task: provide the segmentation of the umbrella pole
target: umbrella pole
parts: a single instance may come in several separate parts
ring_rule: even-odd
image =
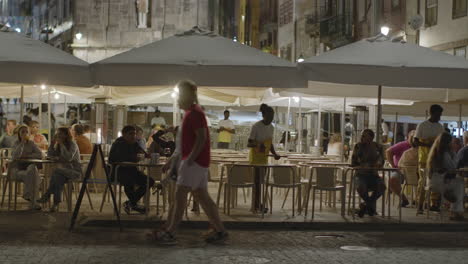
[[[24,87],[22,84],[21,89],[20,106],[20,124],[23,124],[23,119],[24,103]]]
[[[38,89],[39,93],[39,98],[38,115],[38,120],[40,129],[44,129],[40,126],[42,126],[42,88],[40,88]]]
[[[300,153],[302,153],[302,142],[303,144],[302,135],[302,101],[302,97],[299,97],[299,116],[298,133],[299,140],[298,142],[299,146],[298,151]]]
[[[288,97],[288,104],[286,120],[286,127],[284,149],[285,147],[285,152],[288,153],[289,151],[289,121],[290,115],[291,101],[291,97]]]
[[[461,137],[462,135],[462,104],[459,104],[459,120],[458,129],[459,127],[458,132],[458,137]]]
[[[345,124],[346,106],[346,97],[344,97],[343,100],[343,108],[341,118],[341,130],[342,146],[340,150],[341,157],[341,161],[344,162],[345,160],[344,154],[345,154],[344,150],[345,132],[345,128],[344,130]]]
[[[377,113],[376,132],[376,141],[379,145],[381,142],[381,130],[382,124],[381,126],[382,114],[381,100],[382,94],[382,87],[380,84],[378,87],[378,106]]]
[[[177,113],[176,104],[176,100],[174,97],[173,102],[173,126],[176,127],[177,125]]]
[[[316,145],[317,147],[321,147],[321,133],[320,135],[321,127],[321,98],[319,98],[318,110],[317,127],[317,132],[316,141],[317,139]]]
[[[64,95],[64,125],[66,126],[68,122],[67,117],[67,106],[68,108],[67,101],[67,97],[68,96]]]
[[[397,142],[396,140],[397,136],[396,138],[397,132],[398,116],[398,112],[396,112],[395,115],[395,122],[394,126],[393,139],[393,144],[396,144]]]
[[[48,122],[48,139],[50,144],[52,142],[51,131],[51,101],[50,97],[51,93],[50,94],[50,89],[48,86],[48,106],[47,110]]]

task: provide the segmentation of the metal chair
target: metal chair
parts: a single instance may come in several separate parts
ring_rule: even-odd
[[[310,192],[312,189],[312,219],[314,218],[315,208],[315,193],[318,189],[320,192],[320,210],[322,210],[322,191],[331,192],[336,193],[336,191],[340,191],[341,195],[341,208],[342,216],[344,216],[344,209],[346,205],[345,198],[345,185],[338,185],[336,179],[340,174],[343,178],[343,169],[339,167],[312,167],[310,175],[310,181],[311,183],[314,172],[316,177],[316,184],[309,187],[307,197],[305,217],[307,216],[308,207],[308,203],[310,198]],[[333,196],[336,197],[336,195]]]
[[[224,201],[223,212],[230,216],[231,203],[234,207],[235,202],[232,198],[232,190],[240,188],[254,188],[254,177],[253,172],[251,167],[246,166],[242,166],[234,164],[235,165],[227,165],[227,175],[226,182],[222,185],[224,185]],[[252,207],[253,205],[253,199],[252,201]]]
[[[419,176],[418,173],[418,168],[417,166],[413,166],[411,167],[403,167],[402,166],[401,171],[405,178],[405,181],[402,188],[402,193],[404,193],[409,188],[411,188],[411,195],[410,204],[414,204],[413,203],[415,199],[416,195],[415,195],[418,183]]]
[[[295,217],[295,202],[296,198],[295,191],[297,188],[298,192],[298,212],[300,213],[302,208],[301,207],[301,197],[302,185],[300,177],[296,170],[298,168],[295,166],[286,166],[282,167],[272,167],[272,182],[267,182],[267,190],[270,186],[270,214],[272,214],[273,202],[273,188],[287,188],[288,190],[286,193],[285,198],[283,202],[282,208],[283,208],[287,198],[290,189],[292,188],[292,216]]]

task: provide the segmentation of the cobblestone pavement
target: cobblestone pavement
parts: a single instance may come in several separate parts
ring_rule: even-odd
[[[0,264],[11,263],[17,264],[26,263],[150,263],[240,263],[244,264],[255,263],[380,263],[446,263],[467,263],[468,255],[468,233],[408,232],[367,233],[363,232],[315,232],[293,231],[230,231],[231,237],[226,245],[219,246],[205,244],[200,237],[201,230],[181,230],[178,235],[179,244],[173,247],[161,246],[145,240],[145,229],[126,229],[122,232],[109,228],[81,228],[71,233],[61,229],[35,229],[29,230],[27,225],[22,228],[8,229],[0,225]],[[363,246],[362,251],[341,249],[342,246]]]

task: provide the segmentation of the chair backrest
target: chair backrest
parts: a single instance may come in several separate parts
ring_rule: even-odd
[[[401,170],[405,178],[406,184],[409,185],[418,185],[418,167],[416,166],[413,166],[409,167],[405,167],[401,168]]]
[[[311,173],[315,172],[316,178],[316,183],[317,187],[335,187],[336,185],[336,177],[340,170],[342,173],[342,168],[325,166],[323,167],[314,167]]]
[[[91,156],[91,154],[80,154],[81,161],[82,160],[86,160],[84,161],[89,160],[90,160]]]
[[[159,166],[155,167],[148,167],[148,176],[157,181],[161,181],[163,177],[163,175],[162,166]]]
[[[272,173],[273,183],[276,184],[281,184],[286,185],[300,183],[300,176],[298,172],[298,170],[296,166],[285,166],[283,167],[273,167],[272,169]]]
[[[3,148],[1,149],[0,150],[0,170],[1,172],[6,171],[6,164],[7,164],[5,160],[9,158],[11,158],[12,153],[13,149],[11,148]]]
[[[210,162],[208,178],[210,179],[208,180],[214,179],[218,179],[220,176],[220,169],[221,167],[219,163],[215,162]]]
[[[254,170],[252,167],[246,166],[241,166],[234,164],[230,165],[227,165],[227,171],[228,183],[232,185],[239,185],[253,183],[254,181]]]

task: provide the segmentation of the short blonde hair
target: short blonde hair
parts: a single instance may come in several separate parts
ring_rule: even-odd
[[[183,93],[187,95],[192,97],[195,104],[199,104],[197,91],[198,89],[197,84],[196,86],[195,82],[188,80],[185,80],[178,82],[177,86],[179,90],[179,93]]]

